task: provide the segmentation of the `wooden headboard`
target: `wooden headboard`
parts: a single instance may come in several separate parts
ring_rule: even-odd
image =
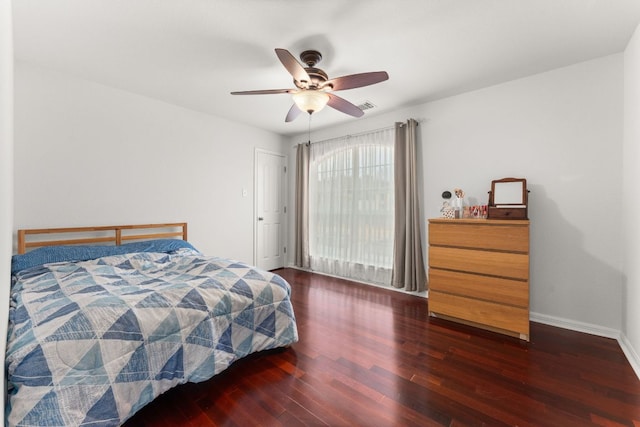
[[[110,226],[33,229],[18,229],[18,254],[24,254],[27,249],[46,246],[81,244],[93,244],[98,243],[119,245],[126,241],[143,240],[178,237],[187,241],[187,223],[164,223],[162,224],[120,225]]]

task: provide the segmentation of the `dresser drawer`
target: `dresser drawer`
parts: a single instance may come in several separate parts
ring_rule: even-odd
[[[429,288],[430,296],[432,291],[441,292],[493,302],[515,306],[528,309],[529,303],[529,287],[527,281],[522,281],[485,276],[430,268],[429,271]]]
[[[529,274],[529,256],[525,254],[488,251],[436,246],[429,246],[429,267],[450,270],[487,275],[520,280],[528,280]]]
[[[529,314],[528,309],[499,304],[453,295],[442,293],[435,291],[429,291],[429,295],[428,304],[430,313],[441,314],[473,323],[513,332],[527,336],[528,340],[529,330]]]
[[[490,250],[509,251],[525,253],[529,253],[529,227],[526,225],[498,225],[478,220],[466,222],[459,222],[455,220],[437,222],[430,222],[429,227],[429,244],[470,248],[480,248]]]

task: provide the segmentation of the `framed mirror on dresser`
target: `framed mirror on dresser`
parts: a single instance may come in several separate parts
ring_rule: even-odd
[[[488,218],[495,219],[513,219],[524,220],[528,219],[528,192],[526,179],[522,178],[505,178],[491,181],[491,189],[489,193],[488,212]]]

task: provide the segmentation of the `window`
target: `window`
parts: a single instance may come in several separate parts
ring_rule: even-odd
[[[390,284],[393,252],[394,211],[393,128],[311,145],[309,184],[309,249],[311,268],[317,271],[384,285]]]

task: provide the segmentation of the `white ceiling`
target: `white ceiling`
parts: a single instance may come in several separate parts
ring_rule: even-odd
[[[378,107],[365,113],[365,117],[623,51],[640,19],[640,0],[231,0],[13,0],[15,59],[63,72],[85,79],[286,135],[305,132],[309,121],[302,115],[293,123],[283,122],[291,103],[290,95],[231,96],[230,91],[292,88],[292,79],[274,54],[274,48],[285,48],[296,56],[305,49],[317,49],[325,56],[319,66],[332,77],[363,72],[386,70],[391,78],[380,84],[336,93],[357,105],[369,100]],[[318,128],[356,119],[328,108],[313,115],[313,126]]]

